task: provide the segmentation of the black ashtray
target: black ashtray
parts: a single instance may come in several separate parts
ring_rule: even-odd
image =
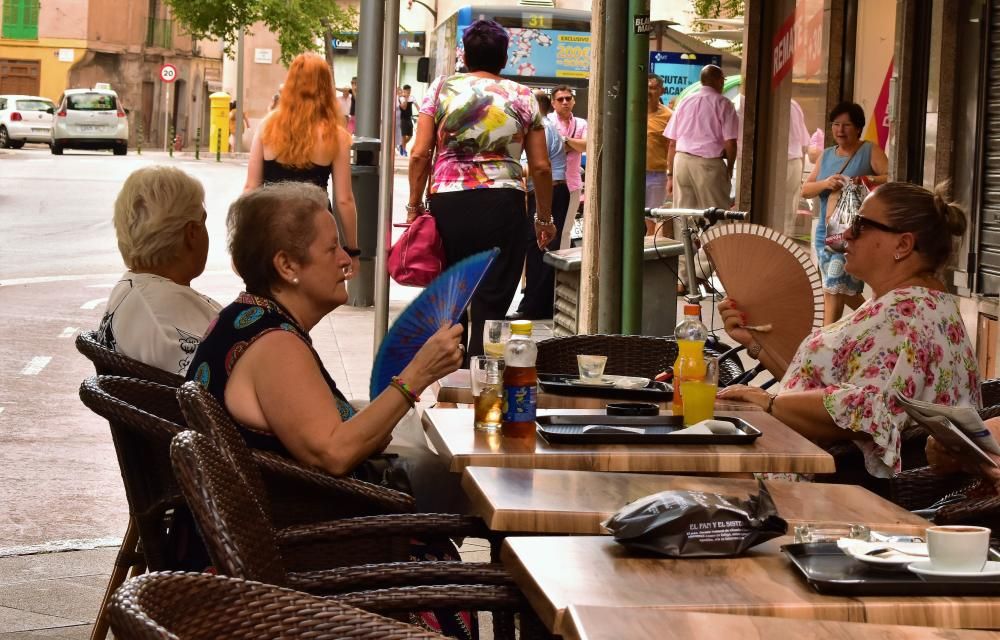
[[[607,415],[624,416],[654,416],[659,414],[659,407],[657,404],[644,402],[618,402],[606,404]]]

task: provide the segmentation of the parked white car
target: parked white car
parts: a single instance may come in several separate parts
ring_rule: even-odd
[[[106,85],[99,85],[92,89],[67,89],[61,98],[52,121],[51,140],[51,153],[61,156],[65,148],[89,149],[112,149],[115,155],[126,155],[129,135],[129,127],[126,111],[121,104],[117,94]]]
[[[22,95],[0,95],[0,148],[10,148],[19,149],[27,142],[50,144],[51,126],[54,103],[45,97]]]

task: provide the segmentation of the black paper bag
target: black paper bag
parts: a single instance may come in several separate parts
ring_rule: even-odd
[[[772,499],[762,482],[758,482],[760,494],[745,499],[708,493],[687,491],[665,491],[642,498],[628,505],[602,524],[613,534],[616,541],[631,549],[650,551],[669,557],[703,557],[736,556],[756,545],[786,533],[788,525],[778,514]]]

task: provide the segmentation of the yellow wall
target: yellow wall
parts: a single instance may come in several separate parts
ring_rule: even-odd
[[[40,60],[40,96],[56,101],[67,87],[67,80],[70,68],[86,54],[87,48],[86,40],[51,38],[41,38],[36,41],[20,41],[8,39],[0,39],[0,58],[20,60]],[[58,55],[60,49],[73,49],[73,62],[59,62]]]

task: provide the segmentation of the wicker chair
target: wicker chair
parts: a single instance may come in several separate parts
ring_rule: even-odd
[[[1000,378],[983,380],[980,387],[983,411],[990,411],[996,409],[1000,409]]]
[[[115,352],[102,345],[98,340],[96,331],[84,331],[77,336],[75,343],[77,350],[93,362],[97,375],[109,375],[120,376],[145,380],[172,387],[179,387],[184,381],[183,377],[165,371]]]
[[[577,335],[551,338],[537,343],[538,351],[536,366],[539,372],[554,374],[576,374],[578,370],[576,355],[581,354],[608,355],[605,373],[611,375],[631,375],[651,378],[673,366],[678,354],[676,340],[671,337],[661,337],[622,335],[597,335]],[[720,361],[719,386],[726,386],[745,371],[736,355]],[[706,355],[721,356],[726,350],[707,344],[705,350]]]
[[[365,545],[363,552],[347,553],[357,562],[374,555],[386,555],[375,550],[380,546],[396,547],[414,537],[479,534],[481,524],[460,516],[429,514],[404,514],[362,517],[293,528],[276,533],[265,508],[254,498],[231,461],[205,436],[189,430],[175,437],[170,449],[176,476],[193,513],[216,569],[223,574],[288,587],[319,595],[335,596],[343,602],[382,614],[397,615],[424,610],[461,608],[494,611],[503,615],[516,610],[526,612],[525,601],[502,566],[447,561],[393,562],[346,567],[325,571],[289,572],[284,553],[294,553],[297,544],[308,545],[315,563],[331,567],[349,546],[351,551]],[[532,615],[522,615],[522,632],[537,628]],[[494,630],[503,636],[513,637],[513,626]],[[320,556],[325,548],[336,557],[332,562]],[[456,520],[472,523],[467,531],[456,525]],[[401,548],[387,555],[400,557]],[[384,536],[394,539],[387,546]]]
[[[176,388],[138,379],[96,375],[85,380],[79,390],[81,400],[87,407],[108,420],[129,505],[129,521],[92,633],[92,639],[105,638],[107,631],[106,608],[112,594],[122,583],[130,571],[134,574],[141,573],[148,568],[154,571],[180,568],[174,544],[177,538],[168,538],[167,531],[179,511],[187,508],[174,480],[168,454],[170,440],[186,427],[176,401]]]
[[[442,636],[331,600],[256,582],[206,574],[165,572],[144,575],[130,580],[116,592],[110,606],[111,626],[117,637],[138,640],[180,639],[189,640],[215,640],[220,637],[235,640],[260,640],[306,638],[313,640],[362,638],[376,640],[415,639],[428,640]]]
[[[231,459],[252,494],[256,497],[278,528],[348,517],[394,513],[413,512],[413,498],[407,494],[350,478],[338,478],[270,452],[249,449],[229,415],[210,393],[196,382],[189,381],[176,392],[180,407],[188,423],[196,431],[209,434],[223,453]]]

